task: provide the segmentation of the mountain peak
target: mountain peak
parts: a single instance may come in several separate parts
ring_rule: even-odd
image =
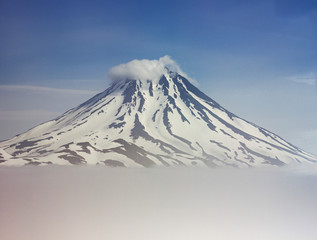
[[[21,135],[0,143],[0,165],[18,165],[31,164],[35,165],[56,164],[102,164],[110,166],[142,167],[184,165],[250,167],[268,165],[280,166],[290,163],[317,162],[317,158],[295,147],[275,134],[254,124],[240,118],[225,109],[193,85],[175,62],[168,57],[164,57],[158,60],[135,60],[111,69],[109,76],[112,76],[113,82],[109,88],[75,108],[68,111],[59,117],[36,127]]]

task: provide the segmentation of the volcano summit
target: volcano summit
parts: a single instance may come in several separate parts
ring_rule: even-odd
[[[11,139],[0,143],[0,165],[21,165],[30,164],[35,165],[58,164],[62,165],[81,164],[100,164],[110,166],[143,167],[185,165],[196,165],[212,167],[222,166],[249,167],[267,165],[281,166],[288,163],[317,162],[317,158],[292,145],[273,133],[238,117],[225,109],[194,86],[191,79],[183,73],[177,64],[167,56],[157,60],[137,60],[112,68],[109,74],[113,81],[109,88],[80,105],[68,111],[55,119],[49,121]]]

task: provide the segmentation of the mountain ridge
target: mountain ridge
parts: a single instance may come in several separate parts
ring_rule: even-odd
[[[316,162],[317,158],[294,146],[275,134],[265,129],[243,119],[230,112],[201,91],[182,75],[165,68],[164,73],[156,80],[148,79],[144,80],[128,78],[113,82],[109,88],[76,107],[69,110],[60,116],[13,138],[0,143],[0,165],[21,165],[30,164],[35,165],[58,164],[102,164],[110,166],[144,167],[185,165],[250,167],[268,165],[281,166],[289,163],[300,162]]]

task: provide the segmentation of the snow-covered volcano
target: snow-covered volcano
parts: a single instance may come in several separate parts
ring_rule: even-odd
[[[111,73],[117,78],[108,89],[75,108],[68,111],[54,120],[49,121],[11,139],[0,143],[0,165],[20,165],[31,164],[35,165],[58,164],[64,165],[75,164],[103,164],[109,166],[143,167],[180,165],[227,166],[248,167],[252,166],[273,165],[280,166],[288,163],[299,162],[316,162],[317,158],[292,145],[273,133],[238,117],[225,109],[194,86],[181,71],[176,72],[169,64],[163,64],[159,60],[159,68],[140,64],[142,61],[114,68]],[[127,72],[131,73],[128,78]]]

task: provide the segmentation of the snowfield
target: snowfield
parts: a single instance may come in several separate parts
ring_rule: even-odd
[[[54,166],[36,167],[32,166],[0,168],[0,220],[0,240],[67,240],[71,239],[82,240],[97,240],[101,239],[122,240],[136,239],[141,240],[193,240],[227,240],[231,239],[240,240],[314,240],[317,235],[317,207],[316,203],[317,191],[317,169],[315,165],[300,164],[294,167],[247,169],[215,169],[183,167],[171,168],[110,168],[102,166]]]

